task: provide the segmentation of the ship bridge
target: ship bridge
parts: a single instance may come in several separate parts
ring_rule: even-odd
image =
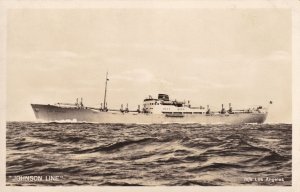
[[[174,114],[172,113],[181,114],[204,114],[205,112],[204,108],[202,107],[191,107],[190,102],[186,103],[185,101],[179,101],[175,100],[173,101],[169,99],[169,95],[165,94],[158,94],[158,98],[152,98],[152,96],[147,97],[149,98],[144,99],[143,110],[144,113],[162,114]]]

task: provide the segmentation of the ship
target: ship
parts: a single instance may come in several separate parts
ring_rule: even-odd
[[[80,103],[78,97],[75,103],[36,104],[31,104],[35,116],[37,120],[49,122],[66,122],[70,121],[75,122],[104,123],[131,124],[154,124],[177,123],[188,123],[211,124],[229,124],[264,123],[268,114],[268,107],[257,106],[243,109],[233,109],[233,108],[230,102],[226,110],[222,103],[220,110],[212,110],[208,104],[206,107],[201,106],[197,107],[192,107],[190,101],[183,101],[171,100],[168,94],[161,93],[155,98],[149,96],[143,100],[142,108],[139,104],[135,110],[129,110],[128,105],[121,105],[120,109],[112,109],[108,107],[106,102],[108,78],[108,72],[106,75],[104,97],[103,103],[101,103],[99,107],[89,107],[84,105],[81,97]],[[268,104],[272,104],[271,100]]]

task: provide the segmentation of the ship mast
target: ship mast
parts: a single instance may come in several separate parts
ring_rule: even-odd
[[[104,105],[103,109],[106,110],[107,108],[106,98],[107,92],[107,83],[109,79],[108,78],[108,71],[106,74],[105,87],[104,100],[103,107]]]

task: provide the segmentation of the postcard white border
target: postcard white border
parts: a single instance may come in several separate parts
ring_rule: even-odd
[[[0,190],[3,191],[63,191],[123,191],[152,191],[167,191],[171,192],[188,191],[198,191],[202,190],[209,191],[236,191],[240,192],[247,191],[262,191],[266,192],[283,191],[300,191],[300,176],[300,141],[300,77],[300,0],[285,0],[280,1],[268,0],[252,1],[248,0],[242,1],[237,1],[233,0],[229,1],[224,0],[220,1],[215,0],[211,1],[184,1],[154,0],[132,1],[126,0],[120,1],[98,0],[65,0],[61,1],[57,0],[46,0],[42,1],[34,0],[30,1],[24,0],[14,1],[16,0],[0,0],[0,127],[0,145],[1,149],[0,170]],[[6,171],[6,146],[5,142],[6,134],[6,117],[5,113],[6,105],[6,27],[6,14],[8,9],[23,9],[25,8],[42,9],[67,8],[71,9],[78,8],[82,9],[93,8],[150,8],[154,9],[159,8],[171,8],[175,9],[190,8],[232,9],[261,8],[280,8],[291,9],[293,25],[292,34],[292,72],[293,76],[292,80],[293,86],[293,140],[292,153],[293,157],[292,174],[292,187],[270,186],[246,186],[206,187],[198,186],[176,187],[110,187],[106,186],[102,187],[78,186],[66,187],[24,187],[18,186],[14,187],[6,186],[6,179],[5,175]]]

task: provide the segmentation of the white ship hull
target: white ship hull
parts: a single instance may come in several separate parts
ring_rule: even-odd
[[[181,116],[169,116],[165,114],[136,113],[131,112],[127,113],[123,113],[119,111],[109,111],[105,112],[88,108],[66,108],[53,105],[32,104],[35,115],[38,120],[49,121],[73,121],[84,122],[107,123],[138,124],[151,124],[174,123],[188,123],[211,124],[233,124],[256,123],[263,123],[266,119],[268,113],[245,113],[223,114],[184,114]]]

